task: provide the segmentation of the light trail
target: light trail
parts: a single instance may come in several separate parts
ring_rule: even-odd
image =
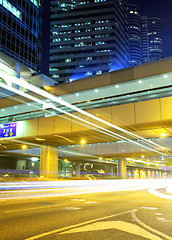
[[[47,92],[46,91],[32,85],[23,79],[19,79],[15,77],[11,76],[10,81],[27,89],[42,96],[67,107],[84,115],[88,116],[93,119],[106,125],[121,131],[124,133],[128,134],[128,135],[144,141],[144,143],[148,144],[148,146],[146,146],[121,135],[113,132],[105,128],[101,127],[100,126],[87,121],[74,115],[53,106],[51,107],[55,110],[59,111],[72,117],[77,119],[78,120],[93,126],[111,134],[115,136],[116,138],[126,140],[132,143],[141,147],[157,153],[163,155],[168,156],[169,149],[165,148],[160,145],[143,138],[138,135],[132,133],[122,128],[108,122],[95,116],[76,107],[66,102]],[[157,147],[168,153],[161,152],[151,148],[153,146]],[[26,93],[23,93],[18,90],[14,89],[14,91],[15,92],[26,97]],[[36,100],[33,101],[37,101],[41,104],[45,104],[46,103],[38,99],[38,101],[34,97],[30,96]],[[7,74],[3,73],[3,78],[7,79],[7,75],[9,81],[9,77]],[[1,83],[1,87],[3,85],[7,85]],[[10,89],[13,89],[13,88],[10,87]]]

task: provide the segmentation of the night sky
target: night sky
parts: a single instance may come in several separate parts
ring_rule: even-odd
[[[161,18],[162,22],[162,35],[163,45],[164,57],[168,57],[172,56],[172,0],[128,0],[129,3],[133,3],[139,6],[140,8],[141,14],[150,17],[156,17]]]

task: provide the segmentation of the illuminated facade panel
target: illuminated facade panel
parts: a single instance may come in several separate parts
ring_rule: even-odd
[[[39,71],[41,55],[40,31],[41,29],[40,4],[39,0],[16,0],[18,1],[10,0],[0,0],[0,36],[1,40],[0,47],[0,52],[12,58],[18,62],[21,63],[35,71]]]

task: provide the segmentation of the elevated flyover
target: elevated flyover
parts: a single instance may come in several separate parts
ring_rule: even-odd
[[[172,63],[172,59],[168,58],[163,60],[120,70],[113,72],[83,79],[69,83],[48,87],[44,87],[45,91],[37,88],[18,79],[14,82],[25,88],[24,94],[1,98],[0,105],[1,109],[0,114],[0,123],[6,123],[10,120],[17,121],[17,128],[16,136],[11,138],[1,138],[0,150],[18,149],[23,141],[27,143],[31,147],[40,145],[49,146],[54,146],[73,145],[73,148],[79,151],[79,147],[74,146],[80,144],[81,137],[86,139],[87,144],[106,143],[114,144],[111,150],[100,147],[98,151],[93,150],[93,145],[87,145],[87,151],[92,153],[95,152],[94,156],[122,157],[131,156],[139,156],[144,153],[150,156],[164,156],[169,159],[171,155],[172,111],[171,107],[172,99],[171,95],[172,81],[172,74],[171,69]],[[161,133],[165,133],[167,137],[165,140],[161,138]],[[21,92],[14,92],[19,94]]]

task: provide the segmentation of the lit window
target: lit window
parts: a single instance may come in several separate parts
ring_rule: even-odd
[[[56,68],[50,68],[49,71],[58,71],[60,69]]]
[[[72,59],[68,58],[64,61],[67,62],[71,62],[71,60]]]
[[[18,18],[21,19],[21,12],[9,2],[6,0],[0,0],[0,4],[14,15]]]
[[[37,7],[39,7],[39,0],[29,0]]]
[[[52,75],[53,78],[59,78],[59,75],[53,74],[55,75]]]
[[[56,38],[58,39],[53,39],[53,42],[60,42],[61,40],[61,38]]]
[[[92,72],[88,72],[84,75],[88,75],[89,76],[93,74]]]

